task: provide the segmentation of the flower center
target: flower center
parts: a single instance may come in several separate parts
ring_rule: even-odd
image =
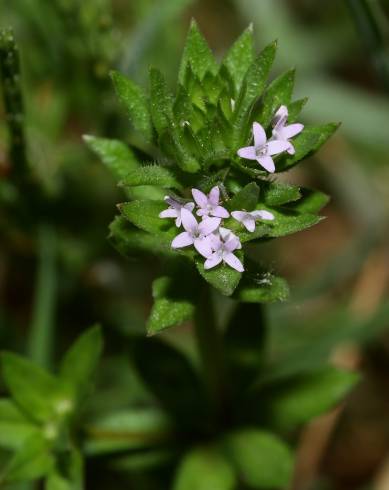
[[[263,145],[255,148],[255,152],[256,156],[260,157],[261,156],[266,156],[268,151],[268,145],[266,144]]]

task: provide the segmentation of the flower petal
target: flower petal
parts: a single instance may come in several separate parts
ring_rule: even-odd
[[[241,248],[241,244],[239,239],[235,236],[234,236],[232,237],[231,237],[226,241],[224,245],[224,249],[228,252],[232,252],[237,249],[239,249]]]
[[[204,236],[206,236],[210,234],[216,230],[219,227],[221,220],[220,218],[212,217],[210,218],[205,218],[198,226],[199,233]]]
[[[212,211],[212,215],[215,217],[223,218],[227,218],[229,217],[229,213],[224,207],[220,206],[216,206]]]
[[[212,268],[218,265],[222,261],[222,257],[217,253],[214,253],[206,260],[204,264],[204,268],[207,270]]]
[[[285,105],[281,105],[275,114],[273,118],[272,123],[274,127],[284,126],[287,120],[288,116],[288,110],[286,106]]]
[[[194,240],[194,246],[199,253],[204,257],[207,258],[211,256],[213,252],[212,247],[212,242],[210,238],[208,237],[201,237],[203,238],[198,238]]]
[[[247,214],[247,212],[243,211],[232,211],[231,214],[233,218],[239,222],[242,222],[246,216]]]
[[[257,219],[270,220],[274,220],[274,216],[271,212],[264,210],[256,210],[250,213],[253,217]]]
[[[295,154],[295,149],[292,143],[288,142],[290,143],[288,149],[286,150],[288,154],[293,155]]]
[[[265,131],[261,124],[257,123],[259,122],[254,122],[253,125],[254,145],[256,147],[260,147],[264,145],[266,143],[267,139]]]
[[[257,160],[259,164],[269,172],[272,173],[274,173],[275,169],[275,167],[273,159],[269,156],[260,156],[262,157],[257,157]]]
[[[197,189],[193,188],[192,190],[192,194],[195,201],[198,206],[202,208],[207,206],[208,202],[208,199],[206,195],[201,191]]]
[[[190,203],[186,203],[183,207],[189,211],[192,212],[195,206],[196,205],[192,202],[188,202]]]
[[[169,208],[167,209],[162,211],[159,215],[160,218],[177,218],[179,213],[178,212],[176,209]]]
[[[267,149],[268,155],[276,155],[283,152],[287,150],[290,144],[288,141],[278,140],[272,140],[274,141],[269,141],[267,145]]]
[[[220,191],[218,186],[214,186],[211,190],[208,197],[208,202],[213,206],[217,206],[219,203],[220,195]]]
[[[243,272],[244,270],[243,264],[241,262],[233,253],[229,253],[225,255],[224,254],[223,260],[231,267],[239,272]]]
[[[299,123],[295,123],[287,126],[283,128],[283,132],[286,136],[287,139],[289,139],[295,136],[300,133],[301,133],[304,128],[304,125]]]
[[[171,246],[173,248],[180,248],[188,246],[193,244],[193,237],[187,232],[182,232],[173,239]]]
[[[251,160],[255,160],[256,158],[255,148],[254,146],[250,146],[248,147],[244,147],[238,150],[237,153],[241,158],[243,158]]]
[[[182,208],[181,211],[181,217],[183,226],[185,230],[193,235],[197,230],[198,228],[198,224],[196,219],[191,212],[184,208]]]
[[[242,223],[249,232],[254,232],[255,230],[255,220],[252,216],[248,215],[247,215],[243,221]]]

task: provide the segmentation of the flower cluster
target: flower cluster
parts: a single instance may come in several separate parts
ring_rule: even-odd
[[[266,170],[273,174],[275,170],[275,165],[272,157],[285,151],[292,155],[296,152],[290,140],[302,131],[304,127],[302,124],[298,123],[287,125],[288,114],[288,110],[286,106],[282,105],[275,114],[272,123],[273,128],[271,137],[268,141],[266,133],[262,125],[257,122],[253,122],[253,129],[254,145],[239,149],[237,153],[240,157],[251,160],[255,160]]]
[[[165,196],[165,201],[170,207],[160,213],[159,218],[174,218],[176,226],[185,230],[176,236],[170,245],[175,249],[192,246],[205,258],[204,269],[210,269],[223,262],[240,272],[244,271],[243,264],[233,252],[242,248],[239,238],[229,229],[223,226],[223,219],[230,217],[230,213],[220,204],[220,187],[214,186],[208,195],[197,189],[192,189],[192,195],[195,202],[182,202],[170,196]],[[273,221],[274,217],[270,212],[263,210],[257,210],[250,212],[242,211],[231,211],[231,216],[240,223],[250,232],[255,231],[256,221],[260,219]],[[193,213],[196,206],[196,216],[202,217],[200,223]]]

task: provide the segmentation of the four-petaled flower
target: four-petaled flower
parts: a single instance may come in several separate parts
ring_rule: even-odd
[[[232,217],[243,224],[244,227],[250,232],[254,232],[256,224],[256,220],[274,220],[274,215],[268,211],[264,210],[255,210],[250,212],[244,211],[235,211],[231,212]]]
[[[197,189],[192,189],[192,194],[194,199],[196,203],[199,208],[196,214],[199,216],[212,216],[220,218],[228,218],[229,214],[226,209],[219,205],[220,193],[218,186],[214,186],[211,190],[208,196],[201,191]]]
[[[181,216],[183,208],[191,212],[193,211],[195,205],[191,202],[184,204],[182,204],[178,201],[169,196],[165,196],[164,201],[170,205],[168,209],[162,211],[159,215],[160,218],[176,218],[175,223],[177,227],[181,227],[182,218]]]
[[[275,165],[272,156],[279,154],[285,151],[289,148],[290,144],[288,141],[278,140],[268,140],[264,128],[257,122],[253,122],[253,129],[254,145],[252,146],[244,147],[238,150],[238,155],[243,158],[251,160],[255,160],[270,173],[274,173],[275,169]]]
[[[295,149],[293,145],[289,140],[300,133],[303,129],[304,125],[300,123],[296,123],[288,125],[286,125],[287,120],[288,116],[288,110],[286,106],[282,105],[275,114],[272,122],[273,126],[272,135],[272,139],[279,141],[283,141],[288,143],[286,150],[291,155],[295,154]]]
[[[207,258],[212,254],[212,237],[209,236],[220,226],[221,219],[216,217],[205,217],[199,224],[191,212],[184,208],[181,211],[182,224],[185,230],[186,230],[175,237],[171,244],[172,248],[181,248],[193,245],[201,255]]]
[[[210,269],[216,266],[222,262],[224,262],[239,272],[244,272],[244,267],[240,260],[234,255],[234,251],[241,248],[241,244],[239,240],[236,236],[231,236],[228,234],[223,238],[222,234],[218,237],[213,234],[212,241],[212,246],[213,252],[207,259],[204,264],[205,270]]]

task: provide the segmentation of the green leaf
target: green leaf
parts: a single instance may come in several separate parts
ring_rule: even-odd
[[[331,409],[343,399],[354,386],[360,378],[357,373],[337,369],[333,367],[327,367],[317,371],[301,375],[290,378],[287,382],[277,385],[261,395],[261,401],[265,400],[265,409],[268,414],[269,422],[278,429],[285,430],[290,430],[297,426],[305,423]]]
[[[274,488],[285,487],[290,481],[292,475],[293,465],[292,455],[288,447],[279,439],[273,434],[255,429],[244,429],[231,434],[226,437],[225,444],[226,452],[244,482],[251,487],[256,488]]]
[[[289,288],[286,280],[280,277],[275,276],[270,273],[263,273],[250,278],[245,278],[242,280],[234,294],[234,297],[240,301],[251,303],[271,303],[279,301],[285,301],[289,295]]]
[[[110,73],[117,94],[120,101],[127,111],[134,128],[142,133],[147,141],[151,141],[153,134],[153,130],[146,96],[141,88],[132,81],[120,73],[114,71]]]
[[[329,123],[329,124],[317,126],[306,126],[302,132],[293,139],[293,143],[296,153],[292,156],[283,155],[276,163],[276,171],[279,172],[292,167],[300,161],[315,152],[329,139],[339,126],[337,123]]]
[[[145,166],[142,166],[134,170],[129,172],[121,182],[122,186],[135,186],[154,185],[166,188],[174,188],[178,190],[182,188],[173,171],[157,165],[149,165]]]
[[[147,324],[147,330],[149,334],[154,334],[166,328],[177,325],[192,318],[195,308],[193,301],[194,291],[188,290],[188,284],[183,284],[180,280],[169,277],[160,277],[153,282],[153,291],[154,303]]]
[[[100,326],[96,326],[89,329],[79,337],[66,353],[61,363],[60,370],[60,375],[63,380],[71,385],[79,397],[83,396],[88,389],[93,379],[93,376],[101,355],[103,347],[103,340]]]
[[[241,86],[244,77],[248,69],[254,60],[255,55],[254,48],[253,28],[251,24],[237,40],[230,49],[223,60],[223,64],[228,70],[233,80],[237,94]]]
[[[171,422],[167,416],[160,410],[156,408],[143,408],[116,411],[98,418],[89,423],[86,428],[87,438],[85,444],[85,451],[88,456],[93,456],[156,446],[160,444],[162,440],[167,439],[171,436]]]
[[[181,61],[179,72],[179,82],[185,86],[185,79],[186,69],[189,63],[194,73],[200,82],[208,71],[214,74],[217,72],[217,64],[210,49],[209,49],[208,44],[199,30],[196,22],[192,20],[186,41]]]
[[[262,181],[260,185],[261,185],[261,198],[267,206],[277,206],[294,201],[296,201],[301,198],[300,188],[296,186],[281,182],[272,182]]]
[[[72,447],[70,450],[61,452],[57,456],[56,467],[49,473],[45,483],[45,490],[83,490],[85,487],[83,480],[83,460],[79,451]]]
[[[35,434],[39,434],[39,429],[28,420],[25,417],[15,404],[10,400],[0,399],[0,447],[7,449],[19,449],[25,442],[29,438]]]
[[[208,407],[204,401],[207,397],[204,387],[196,372],[185,356],[175,348],[159,340],[155,337],[134,339],[132,355],[136,369],[146,386],[159,402],[159,403],[173,419],[175,424],[182,430],[204,430],[208,423]]]
[[[269,126],[275,113],[282,104],[287,106],[290,102],[294,86],[295,70],[293,69],[281,75],[272,82],[266,90],[264,94],[260,112],[257,120],[266,128]]]
[[[194,449],[185,455],[177,471],[173,486],[173,490],[233,490],[236,488],[236,477],[234,470],[218,450],[212,447],[202,447]]]
[[[123,216],[136,226],[150,233],[155,233],[164,235],[168,239],[173,239],[177,232],[172,221],[173,220],[160,218],[159,215],[167,206],[165,202],[161,201],[132,201],[120,205],[119,208]]]
[[[54,377],[38,366],[27,360],[15,354],[8,352],[3,352],[1,355],[2,371],[3,379],[15,402],[30,418],[38,422],[48,421],[53,414],[55,401],[58,400],[59,392],[58,380]]]
[[[237,210],[243,210],[250,211],[254,210],[257,204],[259,197],[259,188],[256,183],[252,182],[248,184],[227,202],[228,209],[232,211]]]
[[[308,189],[301,189],[302,198],[298,201],[294,203],[290,206],[292,209],[301,213],[310,213],[315,214],[319,212],[330,200],[329,196],[319,191]]]
[[[291,123],[296,122],[297,119],[308,100],[308,98],[306,97],[292,102],[288,105],[288,122]]]
[[[129,257],[145,253],[148,254],[167,256],[176,256],[176,252],[173,251],[171,247],[171,243],[173,236],[169,237],[168,234],[159,235],[158,240],[155,239],[155,235],[135,228],[129,221],[122,216],[117,216],[111,224],[109,229],[110,229],[109,239],[115,248],[123,255]]]
[[[276,54],[276,43],[274,42],[264,49],[250,66],[244,78],[242,85],[236,104],[233,118],[234,126],[231,142],[233,147],[238,147],[246,142],[250,125],[250,119],[249,121],[250,112],[254,104],[262,94],[265,87],[268,76]]]
[[[212,269],[206,270],[204,268],[204,259],[198,257],[196,260],[196,265],[199,272],[204,279],[224,295],[231,296],[238,285],[243,274],[223,263]],[[238,251],[234,254],[243,262],[243,252]]]
[[[48,442],[40,435],[35,435],[28,439],[19,451],[12,458],[7,468],[5,475],[5,480],[10,481],[33,480],[44,476],[52,469],[54,462],[53,457],[50,453]]]
[[[285,208],[270,209],[275,218],[269,225],[264,225],[262,222],[262,226],[267,226],[266,236],[271,237],[279,237],[295,233],[306,229],[320,222],[324,218],[310,213],[300,214]]]
[[[150,81],[150,94],[151,114],[152,120],[158,134],[160,135],[172,125],[173,117],[173,97],[168,93],[165,79],[160,71],[154,68],[151,68],[149,73]]]
[[[104,164],[112,173],[117,180],[123,179],[130,171],[134,171],[140,167],[133,153],[126,144],[118,140],[94,137],[86,134],[83,138],[90,149],[101,159]]]

